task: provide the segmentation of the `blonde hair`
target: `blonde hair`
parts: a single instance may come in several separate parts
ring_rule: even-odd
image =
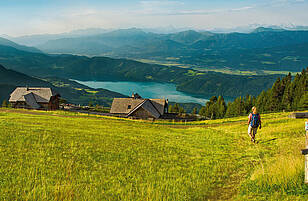
[[[257,108],[254,106],[253,105],[252,110],[253,114],[257,114]]]

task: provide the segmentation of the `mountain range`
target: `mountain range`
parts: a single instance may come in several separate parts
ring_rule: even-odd
[[[148,64],[136,61],[125,59],[114,59],[107,57],[89,57],[64,54],[58,55],[52,55],[37,53],[23,51],[12,47],[0,45],[0,63],[10,69],[34,76],[43,78],[48,77],[56,77],[64,79],[70,79],[88,81],[130,81],[172,83],[176,85],[177,90],[198,96],[207,97],[214,95],[222,95],[226,97],[234,97],[248,94],[257,95],[264,89],[268,89],[279,75],[255,76],[247,76],[233,75],[211,72],[203,72],[187,68],[183,68],[171,66]]]
[[[54,40],[64,38],[72,38],[86,36],[96,35],[112,31],[111,29],[91,28],[87,29],[83,29],[75,30],[70,32],[55,34],[41,34],[29,35],[14,37],[4,35],[1,37],[6,38],[16,43],[28,46],[36,46],[47,42],[51,40]]]
[[[43,53],[43,52],[36,48],[22,45],[16,44],[18,43],[13,42],[10,40],[0,37],[0,45],[12,47],[20,50],[29,52],[38,53]]]
[[[259,27],[250,33],[234,33],[220,34],[209,32],[199,32],[191,30],[176,33],[166,34],[160,34],[148,32],[136,28],[130,29],[116,30],[95,35],[90,35],[79,37],[62,38],[54,40],[50,40],[35,47],[47,53],[60,54],[71,54],[91,56],[106,56],[116,58],[125,58],[139,60],[141,59],[151,61],[154,63],[170,65],[176,65],[193,68],[201,70],[230,68],[234,70],[251,71],[286,71],[299,72],[308,62],[308,52],[302,50],[308,48],[308,31],[292,31],[288,30]]]

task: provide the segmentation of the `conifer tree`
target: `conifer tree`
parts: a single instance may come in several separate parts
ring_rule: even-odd
[[[260,95],[257,97],[256,104],[255,104],[258,109],[259,112],[264,112],[266,110],[267,100],[267,93],[264,91],[262,91]]]
[[[192,113],[192,114],[196,115],[198,112],[197,108],[195,107],[194,106]]]
[[[178,113],[179,111],[180,106],[179,105],[177,102],[173,107],[173,111],[174,113]]]
[[[217,103],[216,109],[217,107],[217,112],[215,113],[217,113],[216,117],[219,118],[223,118],[225,116],[226,110],[226,104],[223,97],[221,96],[219,96],[216,105]]]
[[[184,114],[185,112],[184,108],[183,107],[179,107],[178,113],[180,114]]]
[[[268,105],[270,111],[279,111],[281,106],[281,101],[283,92],[282,87],[282,83],[280,79],[281,78],[277,78],[276,82],[274,83],[272,88],[270,94]]]
[[[226,114],[225,112],[225,117],[232,117],[233,111],[233,107],[232,109],[233,104],[232,103],[234,102],[228,102],[227,107]]]
[[[291,104],[293,99],[292,92],[292,87],[291,83],[285,88],[281,103],[281,109],[283,110],[290,111],[291,109]]]
[[[255,104],[255,98],[254,98],[250,95],[246,95],[245,100],[244,98],[245,109],[247,112],[251,110],[251,109]]]
[[[169,105],[168,110],[169,113],[173,113],[173,106],[171,105]]]
[[[181,113],[179,114],[185,113],[185,111],[183,107],[182,107],[177,103],[176,102],[173,106],[171,105],[169,106],[168,111],[171,113]]]
[[[209,119],[216,119],[217,113],[217,98],[218,97],[215,96],[211,97],[209,101],[205,104],[205,107],[200,110],[199,114]]]
[[[3,100],[2,105],[2,107],[7,107],[8,105],[7,101],[5,100]]]
[[[206,115],[206,111],[204,110],[206,110],[205,106],[202,106],[200,110],[199,111],[199,115],[205,117]]]
[[[292,107],[292,110],[296,110],[300,107],[299,106],[302,96],[304,96],[304,95],[307,90],[307,73],[305,69],[304,68],[301,74],[297,74],[292,84],[293,84],[293,99],[291,107]]]
[[[227,111],[225,116],[227,117],[231,117],[238,116],[246,114],[245,104],[242,98],[243,97],[239,97],[235,99],[232,103],[228,103]]]
[[[308,92],[307,90],[300,100],[298,106],[298,110],[307,110],[308,108]]]

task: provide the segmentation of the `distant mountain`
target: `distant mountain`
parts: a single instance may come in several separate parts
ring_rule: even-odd
[[[29,46],[37,46],[45,43],[49,41],[50,40],[55,40],[63,38],[72,38],[79,37],[96,35],[104,33],[111,31],[112,30],[107,29],[93,28],[88,28],[90,29],[85,29],[75,30],[70,32],[57,34],[42,34],[30,35],[15,37],[10,37],[8,36],[4,37],[15,42],[16,43]]]
[[[65,79],[71,79],[87,81],[133,81],[150,82],[171,83],[176,84],[177,90],[196,95],[206,97],[214,95],[222,95],[226,97],[232,97],[249,94],[255,95],[260,93],[264,89],[271,87],[278,75],[266,76],[238,76],[212,72],[202,72],[190,69],[168,66],[148,64],[131,60],[123,59],[113,59],[106,57],[91,57],[68,55],[50,55],[35,53],[31,53],[18,50],[11,47],[4,46],[0,46],[0,63],[11,69],[25,73],[29,73],[33,76],[43,77],[59,77]],[[175,41],[169,43],[174,46]]]
[[[0,37],[0,45],[7,46],[9,46],[17,49],[20,50],[31,52],[37,53],[41,53],[43,52],[38,49],[33,47],[31,47],[20,45],[11,41],[7,39],[3,38]]]
[[[80,84],[76,82],[65,79],[58,78],[54,77],[46,78],[43,80],[38,78],[32,77],[22,73],[7,69],[0,64],[0,101],[8,100],[11,93],[17,86],[42,87],[50,87],[54,89],[62,95],[60,96],[68,101],[68,102],[78,104],[88,104],[90,101],[94,103],[106,106],[110,106],[112,101],[114,97],[127,97],[118,93],[103,89],[93,89],[89,87]],[[94,94],[91,92],[93,91],[97,92]]]
[[[300,71],[308,62],[308,53],[301,53],[302,49],[296,46],[308,45],[308,31],[290,31],[282,29],[260,27],[249,33],[239,33],[217,34],[209,32],[197,32],[192,30],[169,34],[158,34],[146,32],[140,29],[132,29],[118,30],[94,36],[71,38],[64,38],[56,40],[52,40],[37,47],[45,52],[54,53],[60,53],[94,56],[107,56],[117,58],[140,59],[145,59],[168,64],[180,64],[184,66],[188,66],[195,67],[199,69],[228,68],[240,70],[267,70]],[[290,62],[289,58],[293,57],[297,54],[299,55],[294,62]]]
[[[268,28],[273,29],[280,29],[293,31],[297,31],[308,30],[308,26],[299,26],[291,24],[272,25],[266,24],[248,24],[250,25],[236,27],[228,28],[215,28],[207,30],[210,31],[214,33],[235,33],[233,32],[242,33],[250,33],[259,28],[260,27]]]
[[[187,44],[188,45],[193,44],[200,40],[206,40],[216,34],[214,34],[210,32],[197,32],[193,30],[187,30],[189,31],[178,32],[180,33],[171,34],[166,38],[170,38],[168,39],[173,40],[179,43]]]
[[[253,33],[268,32],[275,32],[288,31],[286,29],[278,28],[272,28],[264,27],[261,27],[257,28],[253,31],[251,32]]]

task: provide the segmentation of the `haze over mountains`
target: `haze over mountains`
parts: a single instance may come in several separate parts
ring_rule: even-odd
[[[72,38],[86,36],[96,35],[104,33],[111,31],[111,29],[91,28],[89,29],[82,29],[69,32],[65,33],[55,34],[42,34],[28,35],[16,37],[4,36],[3,37],[15,42],[19,44],[22,44],[28,46],[35,46],[43,44],[51,40],[54,40],[64,38]]]
[[[38,49],[33,47],[23,46],[25,45],[20,45],[9,40],[4,38],[0,37],[0,43],[1,45],[13,47],[20,50],[31,52],[37,53],[41,53],[43,52]]]
[[[50,76],[68,79],[72,79],[88,81],[138,81],[149,82],[172,83],[176,84],[177,90],[201,96],[223,95],[227,97],[235,97],[239,95],[254,94],[258,94],[264,89],[269,88],[278,75],[266,76],[240,76],[211,72],[202,72],[194,70],[171,66],[158,65],[148,64],[131,60],[123,59],[114,59],[106,57],[90,57],[70,55],[50,55],[38,53],[33,53],[20,50],[12,47],[0,45],[0,63],[6,67],[20,72],[39,77],[45,77]]]
[[[259,71],[263,70],[272,71],[289,71],[298,72],[308,63],[308,52],[304,50],[308,47],[308,31],[302,30],[290,30],[259,27],[250,33],[234,33],[220,34],[209,32],[199,32],[191,30],[176,33],[164,34],[160,34],[149,32],[134,28],[109,31],[104,30],[95,30],[91,32],[84,31],[81,35],[75,34],[43,36],[28,36],[23,38],[15,39],[15,41],[27,40],[41,50],[47,53],[87,55],[88,56],[105,56],[117,58],[123,58],[143,60],[155,63],[190,67],[201,70],[216,69],[229,69],[246,71],[248,70]],[[99,31],[104,33],[95,34]],[[45,39],[37,39],[39,37]]]
[[[308,62],[308,31],[293,31],[275,28],[268,28],[260,27],[249,33],[236,33],[220,34],[209,32],[199,32],[191,30],[167,34],[161,34],[144,31],[136,28],[110,31],[101,29],[95,29],[72,32],[61,35],[46,35],[22,37],[18,40],[26,40],[30,43],[40,44],[43,40],[44,43],[35,47],[23,46],[6,39],[0,38],[0,64],[10,69],[33,76],[43,78],[49,82],[56,83],[60,80],[61,83],[76,84],[69,83],[68,79],[72,79],[88,81],[132,81],[170,83],[176,84],[177,90],[199,96],[206,97],[222,95],[231,98],[248,94],[257,95],[263,90],[268,89],[279,75],[265,75],[264,71],[288,71],[297,72],[305,68]],[[245,71],[255,71],[264,75],[258,76],[231,75],[227,74],[203,71],[204,70],[227,69]],[[130,59],[138,59],[158,64],[151,64]]]

